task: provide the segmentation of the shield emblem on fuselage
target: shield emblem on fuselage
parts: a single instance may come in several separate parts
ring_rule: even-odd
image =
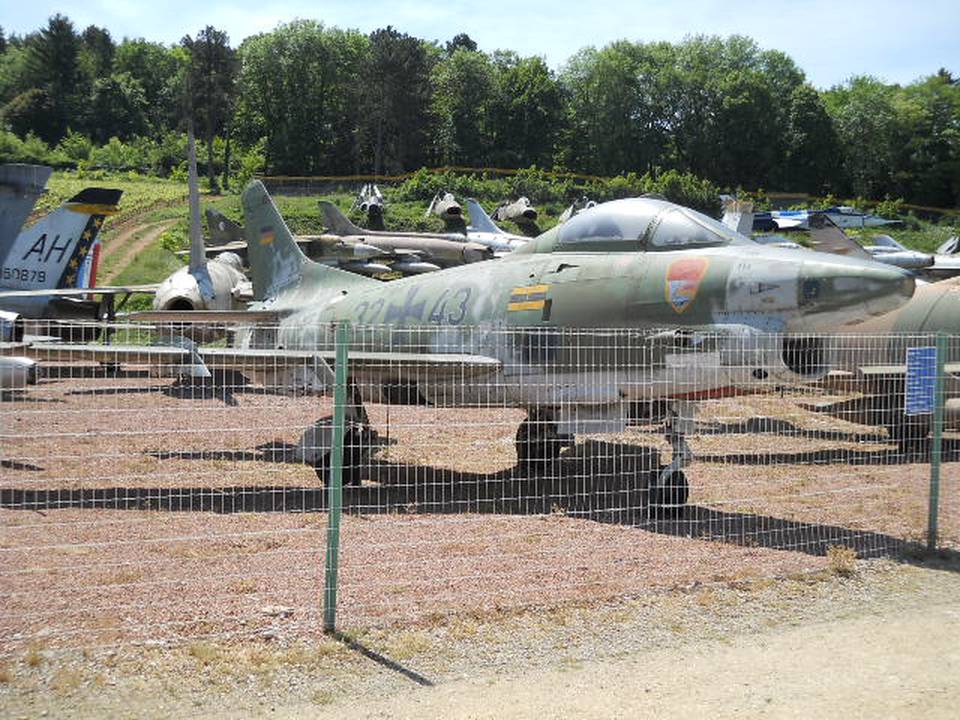
[[[671,263],[667,271],[665,285],[665,293],[667,301],[676,313],[683,313],[693,302],[698,292],[702,280],[706,273],[709,263],[708,258],[698,257],[696,258],[684,258]]]

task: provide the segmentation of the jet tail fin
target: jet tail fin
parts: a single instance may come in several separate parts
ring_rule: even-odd
[[[960,237],[955,235],[952,236],[937,248],[936,254],[949,255],[960,253]]]
[[[469,197],[466,201],[472,229],[482,232],[505,234],[505,231],[495,224],[476,199]]]
[[[117,205],[122,194],[122,190],[95,188],[86,188],[55,210],[42,218],[17,236],[3,265],[4,273],[3,286],[8,289],[31,290],[76,287],[80,275],[81,267],[97,237],[106,216],[117,212]]]
[[[224,245],[235,242],[244,241],[244,231],[242,226],[227,217],[219,211],[212,208],[207,208],[205,212],[205,217],[210,238],[210,244],[215,246]]]
[[[874,258],[856,242],[848,236],[823,213],[810,214],[809,220],[810,232],[810,240],[814,250],[839,255],[869,260]]]
[[[2,164],[0,168],[0,261],[4,260],[12,247],[23,226],[32,211],[37,200],[45,191],[46,183],[53,169],[48,166],[21,164]]]
[[[732,200],[724,204],[724,212],[722,220],[723,224],[736,232],[749,238],[751,236],[753,225],[753,203],[749,201]]]
[[[378,283],[361,276],[313,262],[304,255],[261,181],[254,180],[244,190],[241,199],[244,215],[244,229],[255,300],[263,300],[276,297],[297,286],[305,276],[318,281],[328,281],[330,285],[338,287],[366,283]]]
[[[364,234],[364,230],[358,227],[354,224],[332,203],[328,201],[323,200],[318,201],[324,216],[324,221],[328,230],[332,234],[342,236]]]

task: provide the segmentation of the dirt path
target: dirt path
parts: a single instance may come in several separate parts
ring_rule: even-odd
[[[415,688],[391,697],[331,705],[319,713],[314,705],[310,717],[393,718],[629,718],[696,717],[726,718],[817,717],[870,718],[955,718],[960,697],[960,603],[949,602],[934,605],[922,604],[905,613],[831,621],[738,638],[729,643],[682,647],[508,678],[481,678],[428,688]],[[274,717],[301,717],[306,708],[279,709]]]
[[[127,267],[138,254],[148,247],[166,230],[176,222],[172,220],[146,224],[133,224],[124,228],[104,242],[100,263],[105,263],[110,259],[111,266],[108,272],[104,272],[99,280],[99,284],[108,284]],[[135,237],[139,232],[144,232],[140,237]]]

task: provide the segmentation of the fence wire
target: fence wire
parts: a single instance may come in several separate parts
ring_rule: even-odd
[[[936,344],[929,336],[803,336],[604,329],[563,330],[490,327],[362,328],[350,328],[338,620],[346,628],[435,622],[438,618],[611,601],[650,589],[775,577],[826,569],[832,546],[852,548],[859,557],[904,556],[925,544],[930,480],[930,415],[904,416],[905,348]],[[0,404],[0,638],[6,653],[33,642],[86,647],[210,637],[303,637],[322,631],[334,330],[328,326],[251,328],[119,326],[44,328],[72,340],[52,339],[41,354],[39,383],[5,393]],[[960,337],[949,337],[938,545],[949,550],[960,544],[958,367]]]

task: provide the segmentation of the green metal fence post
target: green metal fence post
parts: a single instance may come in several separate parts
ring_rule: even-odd
[[[928,531],[927,548],[932,551],[936,549],[938,532],[939,498],[940,490],[940,474],[945,395],[944,391],[945,373],[945,366],[947,351],[947,335],[941,331],[936,338],[936,373],[934,393],[934,411],[932,427],[931,460],[928,519]]]
[[[345,421],[349,322],[340,322],[336,328],[336,349],[333,430],[329,475],[327,480],[328,500],[328,514],[324,598],[324,632],[335,632],[339,554],[340,524],[342,509],[342,492],[343,444],[345,433]]]

